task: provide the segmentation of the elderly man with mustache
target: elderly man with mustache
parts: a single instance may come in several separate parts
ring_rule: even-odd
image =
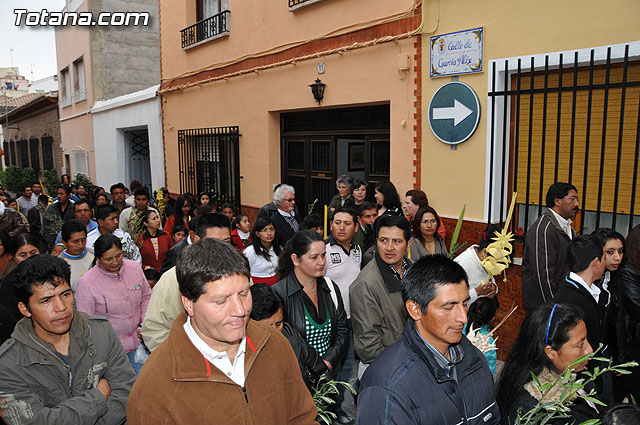
[[[525,310],[530,313],[538,306],[554,299],[554,295],[564,280],[565,275],[569,272],[567,249],[575,234],[571,226],[571,220],[579,210],[579,199],[576,187],[569,183],[555,182],[549,189],[546,195],[546,204],[548,208],[543,213],[530,227],[525,237],[522,267],[522,292]]]

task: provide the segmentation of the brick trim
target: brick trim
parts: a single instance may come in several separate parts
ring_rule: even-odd
[[[414,179],[414,189],[421,189],[422,151],[422,52],[423,36],[420,34],[415,37],[414,45],[415,55],[414,53],[415,64],[414,68],[415,76],[414,81],[415,85],[414,94],[414,119],[415,123],[414,128],[414,147],[413,152],[415,156],[413,161],[414,169],[413,175]],[[421,14],[421,5],[417,10]]]
[[[222,76],[253,69],[258,67],[271,65],[318,53],[350,46],[356,43],[368,42],[385,37],[402,35],[417,29],[421,20],[421,9],[416,7],[412,16],[362,29],[341,35],[313,41],[275,53],[261,56],[254,58],[249,58],[233,64],[215,69],[203,71],[193,75],[162,81],[161,91],[168,90],[183,85],[192,84]]]

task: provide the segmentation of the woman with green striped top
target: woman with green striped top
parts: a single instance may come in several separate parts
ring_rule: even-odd
[[[322,278],[326,261],[325,245],[321,236],[311,230],[303,230],[296,233],[287,243],[279,258],[278,275],[282,278],[272,287],[283,302],[284,320],[297,330],[320,355],[329,369],[330,376],[335,376],[344,359],[348,344],[348,332],[346,315],[338,287],[328,278]]]

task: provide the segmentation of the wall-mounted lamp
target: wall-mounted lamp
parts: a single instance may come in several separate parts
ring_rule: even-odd
[[[322,83],[320,79],[316,79],[314,83],[310,85],[314,99],[320,104],[324,96],[324,92],[326,85]]]

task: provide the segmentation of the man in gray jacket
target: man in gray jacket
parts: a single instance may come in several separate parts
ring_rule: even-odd
[[[349,288],[354,344],[355,351],[361,361],[358,372],[359,379],[369,364],[387,347],[401,338],[407,316],[402,297],[402,279],[412,263],[404,257],[407,248],[410,232],[409,222],[403,217],[383,215],[375,222],[376,230],[377,248],[374,259],[367,264]]]
[[[117,335],[106,318],[90,316],[74,310],[74,296],[69,284],[70,272],[68,264],[62,259],[44,254],[29,258],[19,265],[2,283],[14,286],[18,303],[18,307],[25,317],[16,326],[11,338],[0,347],[0,416],[10,425],[35,424],[123,424],[126,419],[126,404],[135,376]]]

